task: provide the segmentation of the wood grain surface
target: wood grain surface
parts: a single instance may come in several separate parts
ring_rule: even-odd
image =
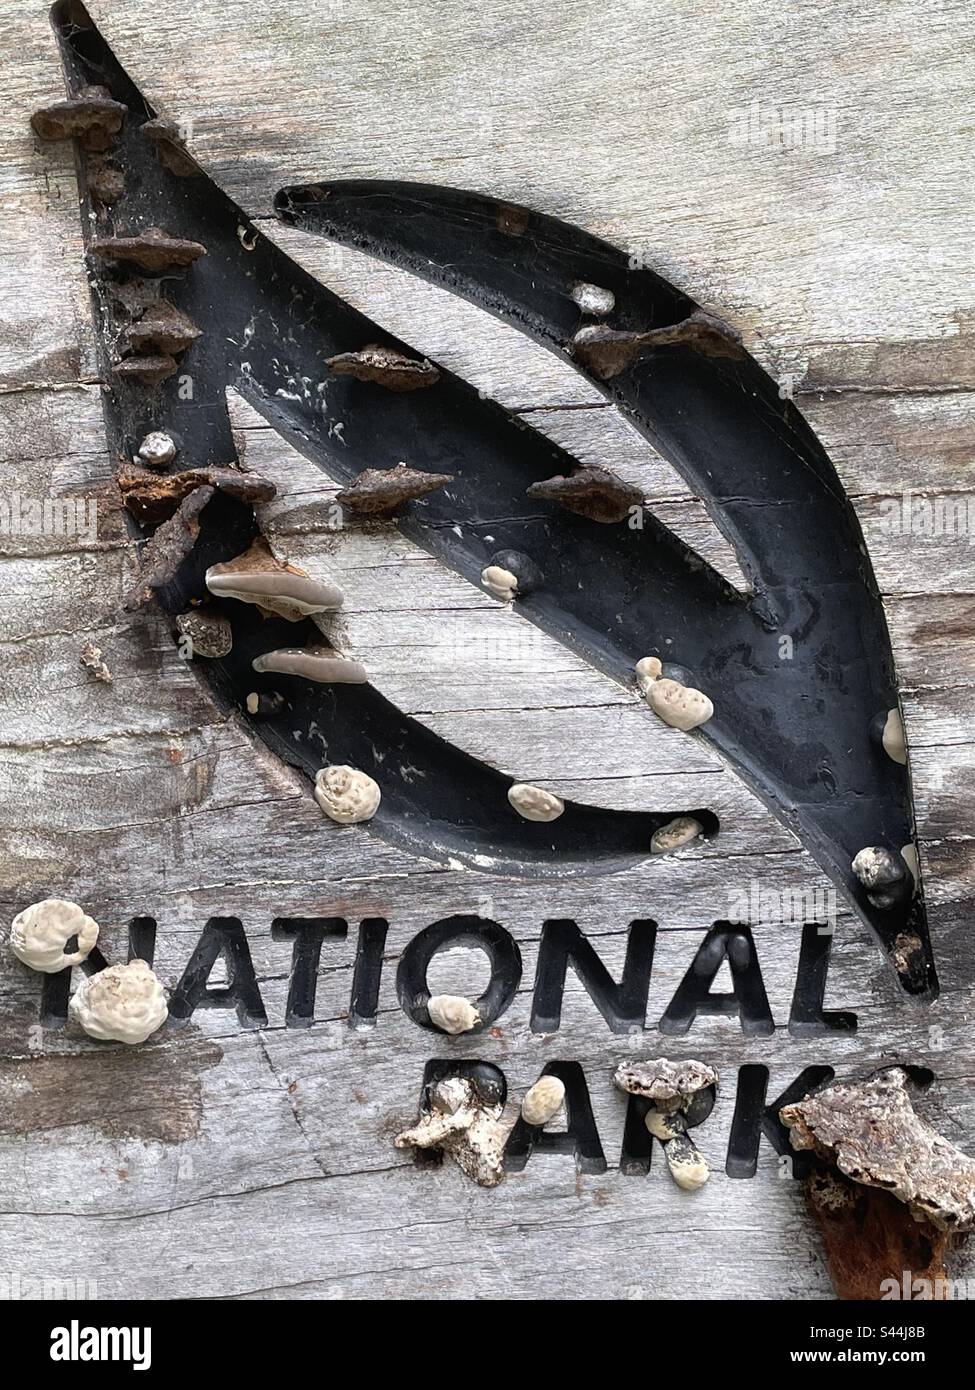
[[[825,1006],[857,1013],[856,1033],[800,1038],[787,1031],[800,929],[766,923],[754,929],[776,1031],[745,1038],[736,1018],[698,1018],[687,1037],[662,1037],[655,1026],[702,939],[737,889],[828,889],[808,854],[701,742],[661,725],[639,699],[407,542],[398,531],[333,532],[326,521],[335,486],[235,397],[229,401],[243,460],[280,487],[261,517],[278,553],[312,573],[336,576],[347,596],[339,635],[387,698],[449,740],[512,776],[594,804],[630,809],[706,804],[723,823],[716,840],[618,874],[539,884],[414,859],[368,832],[327,824],[302,781],[214,706],[158,611],[120,618],[118,601],[136,572],[105,445],[70,147],[37,145],[27,117],[62,91],[55,41],[42,3],[2,0],[6,91],[0,115],[0,496],[95,499],[93,535],[0,535],[0,921],[48,893],[73,897],[101,922],[104,955],[123,960],[132,917],[157,919],[156,970],[172,987],[211,915],[243,921],[269,1020],[246,1028],[233,1009],[207,1009],[135,1050],[40,1026],[40,978],[0,953],[0,1279],[83,1281],[102,1297],[830,1298],[830,1283],[796,1183],[764,1140],[754,1179],[724,1172],[739,1065],[767,1065],[770,1100],[812,1064],[852,1077],[898,1059],[931,1068],[936,1078],[917,1105],[956,1144],[975,1147],[975,999],[972,940],[975,663],[975,533],[934,536],[891,526],[891,499],[960,498],[975,524],[970,8],[960,0],[718,4],[716,0],[540,4],[328,0],[322,5],[92,0],[91,13],[150,101],[185,128],[198,160],[274,240],[337,292],[577,453],[641,484],[663,519],[738,584],[737,560],[683,480],[566,364],[442,291],[273,223],[270,204],[279,186],[326,176],[412,178],[477,188],[569,219],[616,242],[729,319],[818,431],[855,503],[885,601],[903,693],[931,927],[943,990],[936,1004],[918,1007],[899,992],[871,938],[839,913]],[[391,1138],[414,1120],[426,1060],[481,1057],[504,1068],[513,1104],[553,1058],[582,1063],[608,1165],[603,1174],[577,1174],[572,1158],[539,1154],[495,1191],[476,1189],[455,1167],[417,1168]],[[494,1035],[448,1041],[419,1028],[399,1009],[394,978],[401,949],[426,924],[463,911],[493,917],[515,935],[525,960],[521,987]],[[648,1177],[618,1171],[625,1102],[611,1082],[618,1061],[660,1055],[700,1057],[720,1070],[716,1108],[697,1136],[715,1171],[700,1193],[679,1192],[657,1152]],[[539,1037],[528,1026],[541,923],[574,917],[618,977],[632,918],[660,924],[644,1034],[614,1035],[571,970],[559,1032]],[[285,1027],[292,944],[271,934],[275,917],[343,916],[350,933],[323,946],[313,1026]],[[357,922],[373,915],[390,921],[376,1026],[356,1031],[347,1022]],[[438,958],[430,979],[455,993],[484,986],[484,958],[460,950]],[[78,661],[86,641],[101,646],[114,682],[95,682]]]

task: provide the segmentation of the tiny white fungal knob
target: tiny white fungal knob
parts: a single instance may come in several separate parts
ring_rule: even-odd
[[[670,1173],[677,1186],[686,1191],[694,1191],[702,1187],[709,1179],[710,1169],[705,1157],[696,1147],[686,1134],[680,1134],[670,1139],[664,1146],[664,1150]]]
[[[571,297],[583,312],[595,316],[603,316],[609,314],[615,306],[615,296],[612,291],[588,282],[580,282],[573,283],[570,291]]]
[[[170,436],[163,432],[155,431],[145,436],[138,449],[138,458],[146,466],[152,468],[161,468],[167,466],[175,459],[177,452],[176,444]]]
[[[652,684],[662,676],[662,664],[659,658],[651,656],[642,658],[636,665],[635,669],[637,684],[642,694],[646,697]]]
[[[364,772],[346,765],[332,765],[320,770],[316,776],[314,791],[315,798],[322,810],[333,820],[341,824],[355,824],[371,819],[378,809],[381,798],[381,791],[376,781]]]
[[[95,946],[99,931],[99,925],[75,903],[58,898],[49,898],[29,906],[14,918],[10,931],[10,946],[17,958],[32,969],[45,973],[54,973],[83,961]],[[77,949],[69,954],[65,954],[66,943],[73,938],[77,938]]]
[[[441,1030],[451,1035],[458,1035],[471,1030],[480,1022],[480,1015],[469,999],[459,996],[441,994],[432,996],[427,1002],[427,1012],[432,1023]]]
[[[902,765],[907,764],[907,754],[905,733],[902,719],[899,709],[889,710],[882,734],[882,744],[885,751],[891,759]]]
[[[674,851],[691,842],[701,834],[703,829],[699,821],[689,816],[681,816],[673,819],[652,834],[650,844],[651,853],[658,854]]]
[[[565,809],[564,802],[558,797],[540,788],[527,784],[516,783],[508,789],[508,799],[512,807],[525,819],[537,822],[552,822],[562,815]]]
[[[82,1027],[89,1036],[101,1041],[117,1041],[132,1045],[142,1043],[166,1021],[168,1014],[166,997],[160,981],[145,960],[135,959],[126,964],[111,966],[87,978],[72,997],[69,1006],[69,1016]]]
[[[686,1128],[684,1120],[678,1111],[663,1111],[655,1109],[649,1109],[645,1117],[645,1125],[650,1134],[665,1144],[683,1134]]]
[[[648,687],[647,698],[653,711],[668,725],[685,731],[689,731],[705,723],[713,716],[714,708],[710,699],[700,691],[692,687],[685,686],[671,679],[662,678],[654,680]]]
[[[553,1119],[563,1105],[565,1097],[565,1086],[562,1080],[553,1075],[543,1075],[525,1094],[521,1108],[521,1115],[525,1122],[532,1126],[541,1126]]]
[[[481,582],[492,596],[504,602],[509,602],[513,600],[518,588],[518,577],[509,570],[497,565],[489,565],[481,572]]]
[[[914,843],[909,843],[900,849],[901,856],[907,865],[916,884],[920,883],[920,871],[917,847]]]

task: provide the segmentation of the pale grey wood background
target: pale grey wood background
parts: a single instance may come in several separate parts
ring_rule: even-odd
[[[734,577],[734,559],[685,485],[563,364],[443,293],[269,223],[271,196],[284,183],[325,176],[407,177],[471,186],[569,218],[620,243],[735,323],[774,376],[793,385],[855,500],[886,601],[903,690],[942,999],[926,1010],[899,997],[871,941],[841,918],[826,1004],[859,1012],[855,1038],[797,1042],[785,1032],[798,944],[795,928],[757,928],[777,1036],[748,1042],[732,1020],[701,1020],[687,1039],[614,1038],[571,974],[561,1032],[543,1040],[527,1031],[538,927],[547,915],[574,915],[618,971],[630,917],[652,915],[662,923],[648,1017],[657,1018],[731,887],[825,885],[809,859],[702,744],[663,727],[633,697],[391,533],[365,542],[324,531],[328,481],[232,400],[245,460],[280,483],[265,519],[279,552],[310,570],[337,574],[348,596],[338,635],[390,697],[442,734],[513,775],[607,806],[710,804],[723,819],[720,840],[636,872],[538,887],[413,860],[365,833],[327,826],[302,783],[215,710],[154,612],[119,623],[115,610],[135,566],[112,496],[84,280],[71,150],[34,144],[27,115],[62,91],[58,60],[44,5],[2,0],[6,92],[0,116],[0,475],[5,494],[98,496],[99,530],[93,542],[0,535],[0,907],[4,919],[51,891],[78,898],[102,923],[105,953],[119,958],[130,916],[159,918],[158,970],[172,984],[209,914],[239,914],[247,928],[271,1021],[265,1031],[243,1032],[233,1012],[200,1012],[186,1031],[128,1052],[37,1029],[39,981],[4,953],[0,967],[0,1279],[94,1280],[100,1296],[828,1297],[830,1287],[798,1193],[766,1146],[754,1181],[731,1181],[722,1172],[739,1062],[767,1062],[774,1095],[810,1062],[854,1074],[896,1057],[929,1064],[939,1076],[923,1109],[954,1142],[975,1145],[972,946],[975,588],[970,537],[894,536],[883,528],[883,500],[904,491],[972,496],[975,423],[970,152],[971,10],[960,0],[937,3],[582,3],[281,4],[96,0],[90,10],[152,102],[189,128],[193,153],[266,232],[341,294],[580,453],[641,480],[665,519]],[[390,1140],[413,1117],[424,1060],[448,1053],[498,1061],[517,1097],[551,1057],[583,1062],[611,1170],[577,1177],[570,1159],[537,1158],[493,1193],[475,1189],[453,1168],[418,1172]],[[396,955],[415,930],[449,912],[492,911],[518,938],[526,961],[522,990],[495,1037],[439,1045],[400,1014],[393,986]],[[665,1053],[702,1056],[723,1074],[716,1110],[699,1136],[716,1172],[700,1194],[680,1194],[658,1160],[646,1181],[616,1173],[624,1105],[609,1081],[619,1059]],[[379,1024],[361,1035],[346,1026],[353,943],[325,945],[314,1027],[283,1028],[290,946],[269,939],[272,916],[314,912],[391,920]],[[835,121],[833,148],[732,143],[733,122],[755,101],[766,124],[778,110],[819,111]],[[103,646],[115,683],[94,683],[77,662],[85,640]],[[436,968],[441,986],[477,984],[459,953]],[[509,644],[526,656],[507,671],[492,656]]]

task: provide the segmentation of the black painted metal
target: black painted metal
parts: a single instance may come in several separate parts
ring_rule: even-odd
[[[113,210],[98,212],[97,235],[128,235],[155,226],[205,245],[208,253],[188,271],[164,276],[159,291],[206,331],[184,356],[178,373],[155,389],[113,376],[110,363],[126,322],[119,291],[131,277],[91,258],[93,294],[109,386],[105,403],[111,444],[120,457],[131,457],[146,432],[161,428],[179,440],[181,469],[235,461],[224,390],[232,384],[284,434],[333,475],[350,481],[361,469],[406,458],[419,468],[460,474],[456,488],[410,504],[402,529],[443,542],[429,548],[444,558],[464,553],[464,570],[474,579],[486,561],[459,547],[447,523],[469,508],[492,516],[506,487],[503,471],[524,468],[529,477],[544,477],[573,461],[446,371],[434,389],[399,395],[325,370],[325,358],[389,335],[337,298],[280,252],[205,175],[177,176],[162,165],[141,126],[155,114],[118,63],[80,4],[67,0],[53,10],[70,85],[102,84],[130,110],[112,155],[125,170],[126,194]],[[232,623],[234,644],[228,657],[199,664],[221,705],[243,712],[247,693],[278,691],[286,698],[280,711],[253,721],[254,731],[280,756],[312,777],[326,763],[349,763],[375,774],[383,789],[380,809],[370,826],[399,847],[444,862],[449,856],[487,870],[538,877],[609,871],[649,858],[650,836],[676,815],[692,814],[712,836],[719,822],[706,808],[629,814],[569,802],[559,820],[547,824],[525,821],[507,804],[509,778],[458,750],[400,711],[371,686],[317,686],[299,678],[254,673],[250,662],[265,651],[322,639],[315,624],[262,618],[255,606],[214,600]],[[159,600],[173,614],[205,596],[205,569],[244,551],[258,532],[251,508],[220,494],[202,511],[200,540]],[[86,214],[97,213],[89,191],[89,157],[79,150]]]
[[[165,297],[207,330],[187,351],[178,375],[152,390],[116,376],[106,399],[111,445],[125,458],[149,429],[164,428],[182,443],[181,468],[231,462],[235,456],[223,390],[232,384],[308,457],[341,479],[404,459],[417,469],[456,474],[455,483],[410,505],[399,524],[406,534],[472,581],[498,548],[524,551],[540,566],[545,582],[520,602],[520,611],[614,677],[630,681],[635,660],[653,652],[680,663],[715,701],[716,715],[700,734],[721,750],[784,822],[796,831],[889,950],[903,958],[905,933],[922,941],[899,976],[910,993],[933,994],[935,979],[922,898],[885,913],[870,906],[850,872],[852,854],[867,844],[904,845],[914,836],[908,776],[868,739],[868,725],[897,700],[882,608],[853,511],[824,452],[793,406],[750,358],[714,360],[679,347],[656,351],[608,385],[609,393],[703,496],[735,545],[756,592],[744,598],[648,514],[643,530],[603,525],[526,498],[528,484],[573,469],[574,459],[445,370],[436,387],[401,394],[326,371],[325,358],[376,342],[411,353],[281,254],[206,175],[178,176],[162,165],[141,126],[155,114],[117,62],[80,3],[63,0],[52,11],[70,87],[101,84],[130,110],[113,154],[125,172],[126,194],[112,210],[85,201],[84,233],[124,234],[156,227],[204,243],[209,253],[188,271],[164,277]],[[252,607],[226,602],[235,635],[232,656],[206,665],[217,698],[239,709],[248,690],[281,690],[288,703],[254,728],[283,757],[311,773],[328,760],[382,768],[383,802],[374,826],[394,843],[441,859],[447,853],[505,872],[539,874],[612,869],[645,853],[650,834],[676,812],[636,816],[576,806],[548,826],[521,821],[505,804],[507,780],[407,719],[370,687],[323,687],[250,673],[252,656],[319,631],[261,618]],[[279,194],[277,211],[289,221],[388,257],[477,301],[560,352],[584,319],[568,291],[573,281],[591,281],[615,292],[612,327],[645,329],[685,318],[694,303],[649,271],[629,269],[625,254],[565,224],[466,193],[427,187],[354,184]],[[160,600],[171,613],[204,594],[204,569],[243,550],[257,529],[249,508],[218,494],[203,512],[200,542]],[[107,359],[124,323],[112,270],[92,265],[94,306]],[[794,660],[778,658],[782,634],[794,640]],[[80,151],[82,188],[87,192],[88,156]],[[713,833],[715,818],[693,811]]]
[[[623,679],[642,655],[654,654],[681,663],[715,703],[715,717],[697,732],[725,755],[781,820],[796,832],[890,950],[906,934],[924,942],[900,974],[910,993],[934,992],[935,976],[921,893],[898,910],[876,910],[851,872],[850,861],[866,845],[900,848],[915,837],[909,773],[870,738],[871,724],[899,701],[884,611],[857,518],[825,451],[795,406],[750,356],[706,356],[692,347],[673,345],[646,352],[627,370],[598,386],[686,479],[734,547],[754,593],[736,595],[700,562],[661,566],[655,537],[555,520],[565,561],[592,582],[551,584],[520,607],[551,631],[565,626],[590,658]],[[275,206],[284,221],[383,258],[476,303],[562,355],[581,327],[595,322],[638,333],[679,323],[699,306],[621,250],[567,223],[470,192],[419,184],[355,180],[283,189]],[[570,291],[580,281],[612,291],[616,307],[597,320],[583,314]],[[537,554],[540,534],[552,534],[553,517],[514,525],[497,540]],[[782,637],[791,639],[791,657],[781,656]]]

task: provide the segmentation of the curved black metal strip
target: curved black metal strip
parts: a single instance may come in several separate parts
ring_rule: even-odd
[[[694,346],[677,344],[643,351],[626,370],[597,383],[663,455],[675,464],[734,545],[755,593],[740,603],[726,604],[683,583],[674,601],[659,603],[646,560],[629,550],[632,569],[620,587],[601,591],[602,609],[586,591],[560,590],[563,613],[591,639],[591,651],[604,651],[606,602],[620,614],[609,635],[623,666],[650,652],[683,664],[714,701],[717,713],[699,734],[715,744],[784,822],[794,829],[881,939],[909,993],[933,995],[936,983],[921,888],[912,902],[885,911],[872,906],[850,869],[853,856],[866,845],[905,846],[915,837],[909,774],[869,738],[875,716],[898,705],[893,664],[884,611],[855,513],[825,452],[793,403],[746,352],[708,355]],[[609,244],[567,223],[470,192],[417,184],[354,180],[287,188],[276,197],[277,214],[287,223],[371,253],[461,295],[564,355],[580,328],[597,320],[584,315],[570,291],[582,281],[612,292],[615,307],[600,321],[616,331],[641,333],[679,323],[699,307],[692,300]]]
[[[93,295],[107,371],[106,413],[112,447],[121,458],[131,457],[143,434],[160,427],[179,439],[181,468],[226,464],[236,457],[225,402],[226,385],[234,385],[310,457],[341,478],[402,458],[425,470],[457,474],[455,487],[412,504],[402,528],[423,537],[430,551],[476,579],[495,543],[458,536],[454,528],[475,510],[474,535],[491,530],[497,509],[522,512],[510,525],[544,533],[546,547],[561,528],[542,525],[523,495],[524,481],[571,468],[574,461],[447,372],[432,389],[401,395],[326,372],[324,358],[390,336],[316,282],[264,237],[208,177],[177,175],[161,164],[142,127],[155,113],[118,63],[79,2],[63,0],[52,11],[70,87],[101,84],[130,111],[111,156],[123,171],[127,185],[121,201],[107,210],[91,201],[92,156],[80,150],[85,236],[127,235],[154,226],[205,245],[208,253],[186,273],[167,275],[157,283],[164,297],[206,330],[181,360],[179,373],[152,390],[111,373],[114,350],[123,343],[131,276],[90,258]],[[717,817],[706,810],[628,813],[569,803],[559,820],[543,824],[523,820],[507,803],[508,778],[457,749],[399,711],[371,686],[319,686],[294,678],[254,674],[251,658],[272,649],[321,638],[317,626],[262,618],[256,608],[229,600],[214,604],[231,620],[235,641],[229,657],[199,663],[223,706],[242,710],[248,692],[278,690],[286,697],[282,712],[253,721],[254,730],[281,757],[312,775],[328,761],[348,762],[376,775],[383,800],[372,826],[392,844],[443,861],[452,857],[489,871],[540,877],[612,871],[648,859],[651,834],[677,815],[692,814],[710,836],[718,831]],[[244,551],[257,533],[251,509],[218,493],[201,512],[199,541],[159,598],[170,614],[206,597],[205,569]],[[704,584],[700,564],[661,527],[655,559],[659,585],[676,592],[681,581]],[[602,565],[596,525],[578,517],[581,542]],[[552,546],[549,581],[558,586],[573,557]],[[520,498],[517,509],[506,506],[512,492]]]

